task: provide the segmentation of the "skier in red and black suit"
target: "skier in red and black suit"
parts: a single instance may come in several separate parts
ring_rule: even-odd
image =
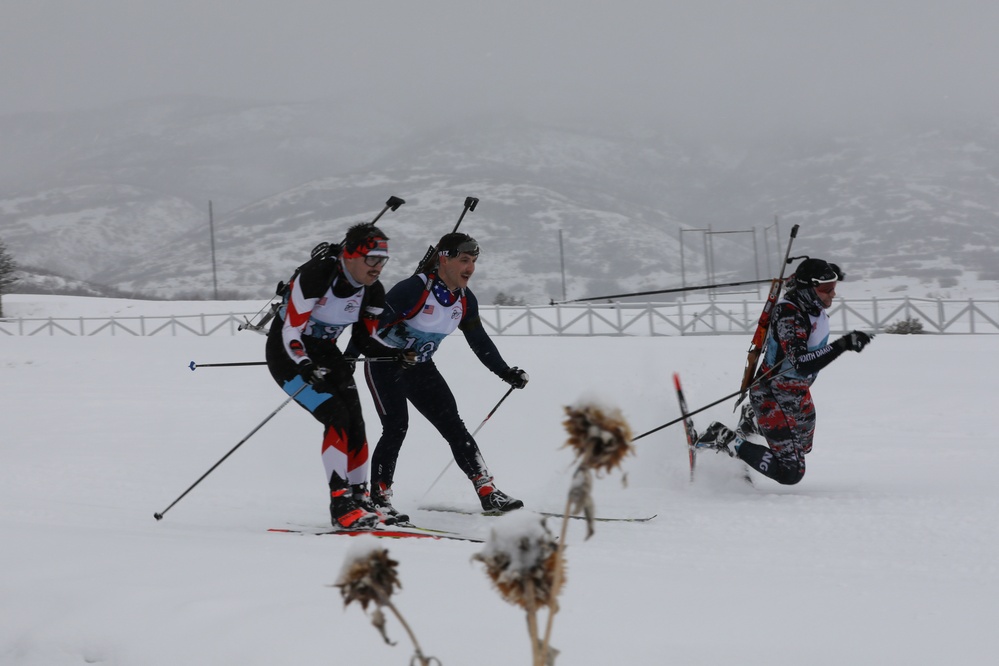
[[[357,224],[349,229],[341,252],[320,252],[300,268],[289,282],[285,300],[269,331],[266,347],[267,364],[275,380],[289,396],[308,384],[294,399],[324,425],[322,456],[331,495],[330,511],[333,526],[338,528],[367,529],[378,524],[379,516],[367,493],[368,449],[360,402],[353,376],[353,363],[344,357],[337,345],[338,338],[349,327],[351,343],[368,357],[391,357],[405,363],[404,352],[387,346],[374,335],[384,304],[384,287],[378,280],[383,267],[389,258],[387,236],[373,224]]]
[[[815,427],[815,409],[809,389],[821,370],[846,351],[862,351],[872,338],[862,331],[852,331],[829,344],[829,323],[827,312],[836,294],[836,284],[844,276],[838,266],[820,259],[806,258],[787,281],[785,296],[775,306],[772,323],[765,344],[763,360],[758,375],[765,378],[749,391],[751,405],[744,405],[736,432],[717,422],[712,423],[695,444],[698,448],[710,448],[726,452],[745,461],[750,467],[781,484],[790,485],[798,483],[805,474],[805,455],[811,451]],[[770,446],[763,446],[747,440],[751,435],[761,434]]]
[[[432,358],[445,338],[459,328],[473,352],[488,369],[515,388],[525,388],[529,378],[526,372],[505,362],[480,321],[476,297],[468,287],[479,253],[478,243],[465,233],[453,232],[442,237],[437,245],[437,267],[403,280],[388,291],[380,334],[387,344],[416,352],[416,364],[408,368],[392,367],[386,364],[367,364],[364,372],[382,424],[382,434],[372,456],[372,497],[377,507],[391,515],[399,515],[391,504],[392,486],[397,458],[408,429],[409,417],[407,402],[411,403],[445,438],[459,467],[472,482],[482,507],[486,511],[507,511],[523,507],[523,501],[511,497],[496,488],[478,447],[459,415],[455,398]]]

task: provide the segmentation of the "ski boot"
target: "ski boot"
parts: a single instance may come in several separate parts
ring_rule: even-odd
[[[334,528],[348,530],[372,530],[379,524],[379,516],[374,512],[370,511],[356,499],[349,488],[331,489],[331,500],[330,507],[331,521]]]
[[[369,491],[367,483],[351,485],[351,490],[355,501],[368,512],[375,514],[378,518],[378,522],[387,525],[392,525],[398,522],[396,518],[387,514],[374,502]]]
[[[371,495],[371,499],[375,507],[380,513],[386,517],[385,524],[395,524],[409,523],[410,519],[410,515],[399,512],[391,503],[393,493],[391,488],[380,482],[374,484],[374,489]]]
[[[713,422],[696,440],[694,444],[696,449],[711,449],[728,454],[730,457],[734,457],[737,452],[728,446],[734,442],[742,443],[737,438],[737,434],[719,422]]]
[[[747,439],[752,435],[757,435],[761,434],[758,426],[755,420],[755,414],[751,404],[747,403],[742,406],[738,424],[736,430],[736,434],[743,439]]]
[[[494,486],[492,477],[481,475],[472,479],[483,510],[485,513],[503,513],[521,508],[525,505],[521,500],[511,497],[499,490]]]

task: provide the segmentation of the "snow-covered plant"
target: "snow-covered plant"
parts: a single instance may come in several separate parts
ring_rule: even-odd
[[[537,612],[548,606],[549,618],[557,607],[557,599],[564,576],[557,577],[554,572],[564,570],[563,555],[543,517],[526,512],[508,515],[493,528],[483,550],[472,558],[483,563],[487,574],[504,600],[526,610],[534,666],[553,664],[556,651],[552,650],[550,658],[544,659],[545,647],[539,639]]]
[[[387,608],[395,615],[409,636],[416,652],[410,662],[411,666],[430,666],[442,663],[434,657],[425,657],[412,630],[390,599],[397,588],[401,588],[397,570],[398,562],[390,558],[387,550],[376,544],[373,537],[362,537],[348,552],[337,581],[333,586],[340,588],[345,607],[356,601],[366,613],[370,603],[375,606],[370,616],[373,624],[379,631],[384,641],[390,645],[396,645],[389,638],[386,632],[386,620],[382,609]]]
[[[593,534],[594,503],[592,497],[593,477],[604,472],[610,472],[620,467],[625,457],[633,452],[631,429],[617,408],[604,407],[592,401],[581,401],[575,405],[565,407],[566,418],[563,424],[569,435],[566,446],[573,448],[576,454],[577,468],[574,472],[563,517],[553,578],[553,588],[560,589],[564,575],[564,553],[569,517],[572,512],[582,512],[586,519],[588,540]],[[554,617],[559,610],[554,600],[550,603],[546,627],[541,650],[542,663],[550,663],[548,656]]]
[[[618,409],[599,405],[593,402],[582,402],[575,405],[565,407],[566,419],[563,424],[569,435],[566,445],[575,449],[580,465],[595,471],[612,471],[620,466],[625,456],[633,452],[631,430]]]
[[[565,407],[566,419],[563,424],[569,435],[566,446],[574,449],[578,465],[573,477],[565,512],[566,520],[571,511],[581,511],[587,519],[587,538],[593,535],[593,503],[591,494],[594,474],[612,471],[620,467],[624,458],[633,452],[631,429],[617,408],[604,407],[593,402],[582,402],[575,405]],[[566,531],[563,524],[563,539]]]

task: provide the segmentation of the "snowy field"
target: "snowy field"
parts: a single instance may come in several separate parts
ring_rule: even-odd
[[[561,666],[609,664],[725,665],[992,664],[999,662],[999,443],[992,418],[999,392],[999,336],[880,336],[862,355],[847,354],[823,372],[814,389],[819,429],[802,483],[784,488],[757,476],[755,488],[740,482],[734,460],[702,454],[697,482],[689,483],[682,431],[675,426],[640,440],[627,465],[628,486],[615,474],[596,482],[597,513],[606,516],[659,515],[648,523],[600,523],[588,542],[579,520],[569,530],[568,577],[553,635]],[[319,452],[320,426],[294,404],[284,409],[157,523],[152,513],[162,510],[281,403],[284,397],[263,367],[187,369],[188,364],[261,360],[263,337],[243,332],[233,338],[5,337],[0,342],[0,665],[122,664],[127,666],[408,664],[412,652],[401,626],[390,615],[387,630],[398,646],[386,646],[357,605],[344,609],[334,581],[355,539],[267,533],[267,528],[325,524],[329,517]],[[500,487],[538,510],[561,511],[572,467],[561,422],[563,406],[590,395],[620,407],[637,435],[679,415],[669,375],[680,371],[691,407],[699,407],[737,389],[749,340],[728,336],[685,338],[498,338],[505,359],[530,371],[530,386],[511,395],[477,437]],[[524,613],[500,600],[474,555],[479,543],[380,540],[398,562],[403,588],[395,599],[427,653],[448,666],[505,666],[531,663]],[[416,511],[421,501],[475,508],[471,485],[452,467],[424,500],[424,492],[449,461],[449,450],[417,415],[398,464],[397,503],[419,523],[485,537],[500,519]],[[458,335],[437,355],[471,431],[507,389],[478,363]],[[98,316],[91,299],[6,297],[8,316]],[[694,417],[701,428],[713,418],[734,422],[731,402]],[[370,441],[378,439],[377,419],[363,389]]]

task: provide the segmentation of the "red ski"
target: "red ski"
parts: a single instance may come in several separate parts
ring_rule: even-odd
[[[680,379],[678,373],[674,373],[673,378],[687,442],[690,468],[690,480],[693,481],[696,461],[696,455],[695,442],[697,438],[697,434],[693,424],[692,418],[689,416],[687,404],[682,389]]]
[[[392,538],[396,539],[407,538],[442,540],[457,540],[478,543],[482,544],[483,540],[449,532],[424,530],[419,528],[392,527],[383,529],[361,530],[319,530],[280,528],[274,528],[268,529],[269,532],[324,536],[329,535],[354,536],[369,535],[380,538]]]

